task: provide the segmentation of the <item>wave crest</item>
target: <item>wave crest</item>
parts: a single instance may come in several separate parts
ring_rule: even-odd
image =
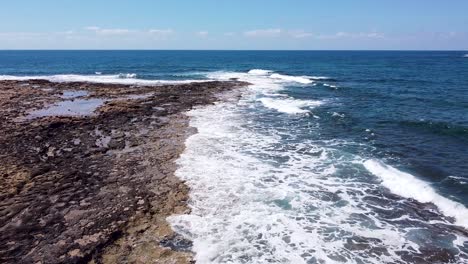
[[[22,76],[0,75],[0,80],[24,81],[33,80],[46,80],[52,82],[87,82],[91,83],[112,84],[135,85],[147,85],[151,86],[153,85],[176,84],[181,84],[199,82],[207,82],[210,80],[156,80],[136,79],[137,75],[132,73],[132,74],[104,75],[79,75],[75,74],[53,75],[31,76]]]
[[[434,203],[444,215],[452,217],[456,220],[456,224],[460,225],[468,229],[468,209],[463,205],[442,196],[435,192],[435,190],[427,183],[408,173],[397,170],[397,169],[375,160],[368,160],[364,162],[364,166],[368,171],[377,176],[382,180],[382,184],[392,192],[402,197],[414,199],[422,203]]]
[[[294,76],[284,75],[275,73],[270,75],[270,78],[277,79],[290,82],[295,82],[303,84],[308,84],[313,83],[313,81],[306,77],[302,76]]]
[[[137,76],[137,74],[133,73],[121,73],[117,76],[119,76],[119,78],[124,79],[135,79]]]
[[[311,111],[303,108],[310,107],[320,106],[324,103],[320,101],[304,100],[299,100],[290,98],[284,99],[262,98],[258,99],[265,107],[269,108],[274,109],[280,112],[290,114],[295,114],[308,113]]]
[[[267,75],[273,72],[274,71],[259,69],[253,69],[249,71],[248,74],[257,75]]]

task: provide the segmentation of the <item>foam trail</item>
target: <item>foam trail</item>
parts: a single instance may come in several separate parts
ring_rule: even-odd
[[[437,206],[444,215],[455,218],[457,224],[468,228],[468,209],[463,205],[437,194],[429,184],[408,173],[400,171],[392,167],[375,160],[368,160],[364,162],[365,168],[375,175],[382,179],[382,184],[396,194],[406,198],[411,198],[423,203],[432,203]]]
[[[122,74],[123,73],[119,74],[119,78],[126,79],[135,79],[137,76],[138,75],[134,73],[130,73]]]
[[[253,69],[249,71],[248,74],[257,75],[267,75],[273,72],[269,70],[257,69]]]
[[[152,85],[175,84],[183,84],[197,82],[206,82],[209,80],[152,80],[136,79],[136,74],[129,74],[107,75],[81,75],[69,74],[67,75],[54,75],[32,76],[22,76],[0,75],[0,80],[14,80],[18,81],[39,80],[45,80],[53,82],[87,82],[91,83],[112,84],[135,85]]]
[[[237,79],[251,83],[250,89],[257,92],[264,93],[275,93],[285,89],[284,82],[280,81],[276,81],[271,79],[268,74],[272,71],[264,70],[252,70],[247,73],[235,72],[224,72],[222,71],[218,72],[214,72],[207,74],[207,78],[214,80],[227,81],[231,79]]]
[[[397,252],[406,251],[406,247],[417,249],[418,245],[405,238],[405,229],[387,222],[374,214],[371,208],[366,207],[365,198],[377,189],[376,184],[348,181],[338,174],[336,166],[356,166],[351,162],[355,157],[348,158],[333,150],[318,146],[311,141],[298,142],[296,135],[314,133],[313,120],[308,127],[282,127],[270,121],[265,123],[257,121],[273,112],[269,109],[291,113],[303,113],[323,102],[299,100],[289,97],[272,96],[285,89],[291,81],[270,78],[269,73],[253,73],[218,72],[209,74],[209,78],[221,80],[235,78],[252,83],[244,93],[239,103],[226,102],[196,109],[189,112],[191,126],[197,128],[198,132],[187,139],[185,150],[178,161],[179,168],[175,173],[190,186],[190,214],[172,216],[168,219],[175,231],[192,241],[196,263],[338,263],[337,258],[347,263],[393,263],[401,260]],[[362,250],[347,250],[353,237],[366,241],[370,246]],[[384,254],[373,252],[373,246],[386,248]],[[253,107],[261,101],[266,107],[261,109]],[[391,200],[383,204],[395,210]],[[296,117],[283,116],[285,120]],[[364,172],[365,177],[372,177]]]
[[[212,79],[218,80],[222,80],[239,79],[253,84],[252,89],[261,92],[274,92],[286,89],[285,88],[285,85],[293,83],[308,84],[313,83],[313,81],[304,76],[295,76],[285,75],[274,73],[270,70],[258,69],[253,69],[246,73],[238,72],[223,72],[225,71],[214,72],[207,74],[207,78]]]
[[[310,133],[320,133],[320,124],[311,118],[306,126],[297,122],[302,116],[284,115],[278,118],[277,111],[292,113],[303,113],[323,103],[319,101],[297,100],[282,92],[288,88],[292,81],[270,77],[271,71],[249,73],[229,72],[216,72],[208,74],[208,78],[218,80],[238,79],[252,84],[243,91],[240,101],[233,100],[195,109],[189,112],[191,126],[196,128],[198,132],[187,139],[185,150],[177,161],[179,166],[175,174],[190,187],[190,215],[172,215],[167,219],[175,231],[193,242],[196,263],[353,263],[406,263],[405,256],[421,256],[421,252],[429,252],[436,243],[459,250],[465,246],[466,237],[455,233],[453,237],[438,236],[439,226],[434,229],[433,243],[429,245],[413,239],[431,232],[432,224],[443,223],[452,226],[444,216],[429,222],[419,214],[414,213],[413,204],[403,202],[386,192],[362,166],[362,157],[343,151],[342,147],[349,144],[354,147],[359,144],[340,139],[324,141],[310,139]],[[256,107],[260,102],[266,107]]]
[[[294,76],[284,75],[275,73],[270,75],[270,78],[277,79],[290,82],[295,82],[303,84],[308,84],[313,83],[313,81],[306,77],[302,76]]]
[[[385,227],[383,223],[373,217],[369,210],[363,207],[361,191],[369,187],[362,183],[348,183],[333,175],[336,171],[327,149],[314,148],[311,143],[284,145],[280,136],[274,133],[260,134],[242,127],[248,123],[238,111],[239,106],[224,103],[190,111],[190,125],[197,128],[198,132],[186,141],[186,149],[178,161],[179,167],[175,174],[190,185],[190,202],[191,214],[172,216],[168,219],[175,231],[193,241],[193,249],[197,263],[313,263],[338,263],[332,256],[339,256],[350,263],[390,263],[399,257],[393,252],[404,250],[402,244],[418,248],[411,241],[407,241],[397,228]],[[365,251],[349,251],[344,248],[353,235],[384,243],[390,253],[376,257]],[[369,221],[378,225],[379,229],[369,230],[366,226]],[[288,161],[279,163],[272,159],[259,158],[274,156]],[[366,215],[365,222],[359,222],[356,215]]]
[[[293,114],[310,113],[310,108],[320,106],[324,103],[320,101],[306,100],[297,100],[286,95],[277,93],[278,92],[285,89],[285,85],[290,84],[291,82],[303,84],[312,82],[304,77],[303,77],[274,74],[270,70],[254,69],[247,73],[225,72],[217,72],[209,74],[207,78],[219,80],[228,80],[234,78],[251,83],[250,89],[264,96],[268,96],[256,100],[261,102],[265,107],[289,114]],[[309,109],[302,109],[304,108],[309,108]]]
[[[324,86],[332,88],[339,88],[335,85],[333,85],[325,83],[324,85],[323,83]]]
[[[308,76],[306,77],[312,80],[326,80],[330,79],[330,77],[320,76]]]
[[[312,107],[319,106],[323,104],[321,101],[301,100],[294,99],[290,98],[284,99],[262,98],[258,99],[264,106],[284,113],[291,114],[309,113],[311,111],[301,108],[308,107]]]

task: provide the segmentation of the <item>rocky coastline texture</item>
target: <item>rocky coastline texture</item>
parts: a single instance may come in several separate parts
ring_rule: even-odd
[[[187,212],[188,187],[174,176],[175,161],[184,148],[184,141],[193,131],[188,125],[188,118],[183,114],[196,106],[211,104],[217,100],[220,93],[242,87],[246,84],[236,81],[195,83],[175,85],[147,86],[135,86],[112,84],[74,83],[54,83],[43,80],[0,81],[0,263],[191,263],[190,241],[185,241],[174,234],[165,219],[169,215]]]

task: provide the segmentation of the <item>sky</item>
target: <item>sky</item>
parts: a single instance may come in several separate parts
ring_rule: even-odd
[[[468,50],[468,0],[267,0],[93,0],[16,0],[2,2],[0,9],[0,49],[168,49],[289,50]]]

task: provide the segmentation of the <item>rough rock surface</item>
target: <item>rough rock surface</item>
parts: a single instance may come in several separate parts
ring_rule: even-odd
[[[0,81],[0,263],[189,263],[192,255],[181,246],[188,241],[179,240],[164,220],[169,214],[186,212],[187,187],[173,175],[176,160],[184,147],[184,140],[191,133],[187,118],[183,113],[198,105],[210,104],[216,100],[216,94],[245,85],[236,81],[141,87],[107,84],[75,83],[54,83],[38,80],[25,81]],[[60,95],[69,90],[89,91],[81,99],[100,98],[108,100],[91,115],[85,116],[56,116],[29,118],[27,113],[64,100]]]

